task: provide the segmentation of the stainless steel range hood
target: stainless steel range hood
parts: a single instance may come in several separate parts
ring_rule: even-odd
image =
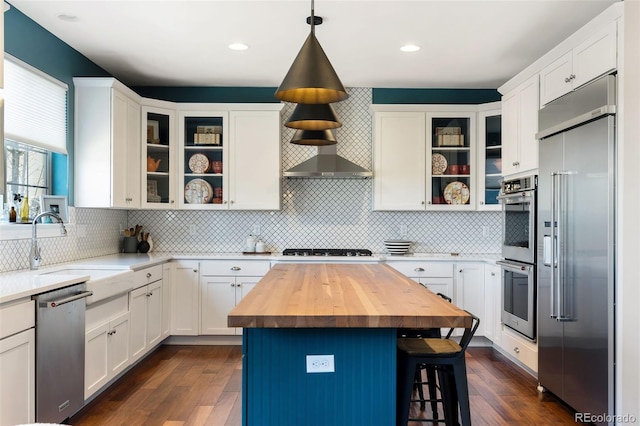
[[[337,149],[336,145],[330,145],[328,146],[318,146],[318,154],[296,166],[293,167],[283,173],[284,177],[299,178],[303,177],[314,178],[369,178],[373,176],[372,172],[344,158],[337,155]]]

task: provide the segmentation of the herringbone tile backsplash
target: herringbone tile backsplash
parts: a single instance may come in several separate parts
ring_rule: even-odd
[[[119,227],[141,224],[153,239],[154,251],[171,252],[241,252],[246,238],[257,224],[260,228],[260,236],[265,242],[269,251],[280,252],[286,248],[365,248],[377,252],[384,252],[383,240],[402,237],[415,242],[411,250],[418,252],[498,253],[500,249],[501,212],[372,212],[373,181],[369,179],[282,179],[282,207],[280,211],[182,211],[71,209],[78,224],[70,226],[69,236],[42,239],[46,262],[42,266],[115,253],[119,250],[120,240]],[[367,88],[350,88],[350,98],[333,106],[344,125],[336,131],[338,154],[366,168],[372,168],[372,117],[369,109],[371,102],[371,90]],[[0,272],[28,268],[27,254],[30,242],[26,240],[0,241],[1,257]],[[289,144],[293,131],[283,126],[282,137],[283,171],[315,155],[318,148]],[[282,116],[283,124],[293,110],[293,104],[286,104]],[[407,236],[400,236],[400,226],[407,226]]]

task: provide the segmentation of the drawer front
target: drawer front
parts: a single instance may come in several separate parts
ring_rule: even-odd
[[[448,262],[427,262],[405,261],[388,261],[387,264],[407,276],[419,278],[425,277],[444,278],[452,278],[454,275],[454,263]]]
[[[0,308],[0,339],[17,333],[35,326],[35,302],[32,300],[27,300],[22,302],[16,303],[6,307]]]
[[[162,265],[158,265],[151,267],[147,268],[135,272],[134,288],[138,288],[142,286],[162,279],[163,275],[163,269]]]
[[[267,260],[258,260],[254,261],[248,260],[217,260],[213,261],[201,261],[201,275],[206,276],[233,276],[237,275],[246,276],[264,276],[268,271],[270,267],[270,262]]]
[[[505,352],[525,365],[533,371],[538,372],[538,364],[537,349],[533,343],[524,340],[517,337],[507,330],[503,329],[500,346],[505,350]]]

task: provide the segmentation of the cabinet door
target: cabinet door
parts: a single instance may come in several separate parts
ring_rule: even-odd
[[[280,111],[232,111],[229,115],[229,195],[228,199],[230,209],[243,210],[280,210],[281,161],[280,148]]]
[[[425,210],[426,200],[425,178],[426,174],[425,157],[426,148],[425,113],[421,112],[376,112],[375,117],[374,140],[374,210]]]
[[[502,328],[501,325],[501,270],[498,266],[485,264],[485,275],[484,279],[485,285],[485,325],[484,330],[485,336],[494,342],[499,343]]]
[[[171,335],[198,335],[199,313],[199,290],[198,279],[199,263],[196,261],[174,261],[172,264],[172,271],[171,276],[172,280],[171,289],[172,293],[171,320]]]
[[[109,381],[110,374],[109,355],[109,336],[110,328],[109,321],[86,332],[85,339],[85,400],[89,397]]]
[[[544,68],[540,73],[540,103],[543,105],[567,93],[572,90],[574,76],[572,79],[573,71],[573,52],[570,51]]]
[[[538,168],[538,141],[536,137],[538,130],[539,96],[539,80],[537,74],[522,85],[520,89],[520,100],[519,107],[520,111],[519,118],[519,141],[520,147],[517,168],[518,172],[533,170]]]
[[[484,263],[470,263],[459,264],[456,276],[456,291],[455,304],[461,308],[467,310],[480,318],[480,324],[476,333],[477,336],[483,336],[486,325],[485,306]]]
[[[259,277],[237,277],[236,282],[237,291],[236,294],[236,305],[252,290],[260,279]],[[243,329],[237,326],[235,334],[239,335],[243,335]]]
[[[0,396],[0,424],[4,425],[23,424],[29,424],[35,422],[35,331],[33,328],[0,340]]]
[[[475,186],[476,164],[475,157],[476,135],[476,113],[455,112],[453,113],[428,113],[426,130],[428,139],[427,145],[430,148],[427,161],[431,166],[427,168],[427,204],[429,209],[466,210],[475,210]]]
[[[163,277],[162,282],[163,286],[162,291],[162,338],[170,336],[171,332],[171,288],[172,284],[171,271],[171,263],[165,263],[163,266]]]
[[[220,277],[206,276],[202,277],[201,312],[201,328],[200,333],[204,335],[230,335],[235,334],[235,329],[227,326],[227,319],[228,313],[232,310],[236,303],[236,293],[237,289],[235,277]]]
[[[574,72],[573,87],[576,88],[592,80],[617,68],[617,23],[614,21],[575,48],[573,50],[573,60]]]
[[[104,161],[112,161],[112,206],[124,208],[140,208],[140,203],[140,157],[140,150],[138,140],[140,132],[140,105],[115,89],[112,89],[112,156]]]
[[[134,362],[142,356],[146,352],[147,332],[147,308],[148,290],[146,286],[133,290],[130,294],[130,345],[132,362]]]
[[[228,209],[229,198],[228,189],[229,168],[228,159],[228,113],[224,111],[184,111],[179,114],[179,131],[178,188],[179,208],[184,209]]]
[[[114,377],[126,369],[130,363],[129,338],[129,321],[130,315],[128,311],[110,320],[109,325],[108,348],[108,361],[110,374],[110,378]]]
[[[163,296],[162,279],[148,285],[147,292],[147,318],[146,322],[147,326],[147,340],[146,344],[148,349],[150,349],[161,341],[162,337],[162,314]]]
[[[455,301],[454,297],[453,286],[453,278],[432,278],[434,277],[426,278],[422,277],[417,279],[419,283],[423,285],[436,294],[441,293]]]
[[[142,207],[152,209],[168,209],[177,207],[175,200],[176,178],[175,174],[176,170],[175,159],[176,148],[175,133],[175,112],[168,109],[146,106],[142,110],[142,134],[141,139],[143,148],[141,157],[142,183]]]
[[[502,168],[502,139],[501,134],[502,124],[501,109],[493,109],[495,110],[483,111],[478,114],[478,147],[477,188],[478,210],[500,210],[501,206],[498,202],[497,197],[502,179],[501,166]]]
[[[501,165],[502,175],[505,176],[516,172],[517,163],[520,155],[519,131],[520,111],[520,92],[517,88],[502,97],[502,156],[503,154]]]

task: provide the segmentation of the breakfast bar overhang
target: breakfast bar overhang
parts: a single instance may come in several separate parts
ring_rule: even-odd
[[[229,315],[228,326],[243,327],[243,425],[347,425],[360,424],[389,426],[395,424],[396,388],[396,337],[398,328],[442,328],[471,326],[471,317],[464,311],[445,301],[423,286],[384,264],[349,264],[284,263],[275,265]],[[333,355],[333,372],[319,373],[306,372],[308,355]]]

